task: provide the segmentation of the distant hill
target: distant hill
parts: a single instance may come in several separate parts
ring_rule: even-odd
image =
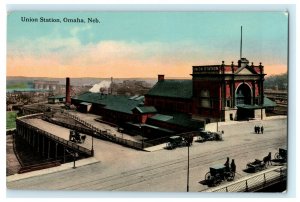
[[[287,73],[283,73],[285,74],[275,75],[273,75],[265,78],[264,87],[266,89],[283,90],[287,90],[288,86],[288,78]]]
[[[14,88],[14,86],[23,86],[27,85],[32,86],[33,81],[36,80],[59,81],[59,84],[64,85],[66,81],[65,82],[65,78],[57,78],[37,77],[32,77],[12,76],[7,76],[6,79],[7,88]],[[74,78],[70,77],[71,81],[71,85],[78,86],[91,86],[105,80],[110,82],[111,78],[94,78],[90,77]],[[137,81],[145,81],[152,84],[156,83],[157,79],[158,78],[113,78],[114,83],[121,83],[126,80]]]

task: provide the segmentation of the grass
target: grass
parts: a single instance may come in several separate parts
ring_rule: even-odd
[[[10,84],[5,87],[8,89],[19,89],[28,88],[28,84],[27,83],[19,82],[21,83],[16,83]]]
[[[9,129],[16,128],[16,121],[17,113],[13,111],[11,112],[6,112],[6,129]]]

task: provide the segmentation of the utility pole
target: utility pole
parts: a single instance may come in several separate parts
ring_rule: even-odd
[[[187,175],[187,192],[189,192],[189,151],[190,145],[188,142],[188,162]]]

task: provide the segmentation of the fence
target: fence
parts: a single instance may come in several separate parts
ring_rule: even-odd
[[[17,128],[19,127],[17,126],[23,126],[38,133],[47,137],[50,139],[51,139],[72,149],[88,155],[91,156],[92,156],[92,151],[81,146],[77,145],[77,144],[59,137],[54,135],[50,133],[40,129],[25,122],[20,119],[18,119],[16,120]]]
[[[122,138],[118,137],[107,132],[108,131],[101,130],[83,120],[76,116],[65,111],[63,113],[67,116],[77,121],[87,127],[91,129],[94,133],[94,137],[111,141],[125,146],[137,149],[144,149],[145,147],[149,147],[154,145],[147,143],[142,140],[142,142],[137,142]]]
[[[269,186],[282,181],[286,180],[287,175],[287,171],[286,166],[281,166],[279,167],[275,167],[266,171],[251,176],[231,183],[227,185],[224,185],[220,187],[207,189],[205,192],[253,192]]]

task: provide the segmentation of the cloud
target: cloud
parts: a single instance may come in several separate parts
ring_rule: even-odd
[[[26,39],[21,39],[12,44],[8,45],[7,75],[39,76],[58,77],[63,77],[67,76],[76,77],[82,77],[86,76],[93,77],[156,77],[156,75],[161,73],[171,77],[188,77],[192,70],[191,66],[196,65],[218,64],[224,59],[228,65],[234,59],[229,51],[220,50],[213,53],[206,47],[196,44],[192,41],[179,41],[170,43],[166,42],[151,41],[147,42],[125,41],[116,41],[110,40],[100,41],[96,43],[82,44],[76,35],[91,28],[84,27],[82,28],[74,28],[69,31],[74,36],[69,38],[53,37],[43,37],[32,40]]]
[[[85,32],[91,29],[92,27],[91,25],[87,25],[85,26],[77,26],[70,29],[70,35],[73,37],[77,37],[79,33],[83,32],[87,33],[89,32]]]

